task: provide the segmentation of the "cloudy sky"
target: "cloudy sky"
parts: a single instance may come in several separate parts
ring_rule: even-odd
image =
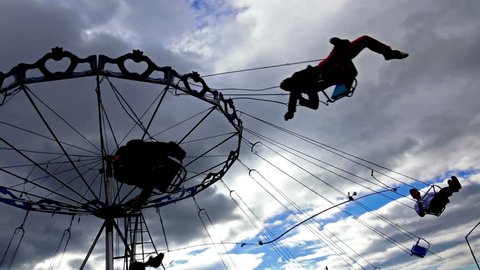
[[[83,57],[103,54],[114,58],[138,49],[160,66],[170,66],[182,74],[198,70],[210,87],[232,96],[244,129],[240,157],[223,178],[197,196],[160,208],[161,221],[156,209],[145,209],[144,215],[158,251],[165,253],[165,269],[373,269],[477,269],[465,237],[480,220],[477,207],[480,188],[480,143],[477,138],[480,131],[480,98],[477,92],[480,81],[480,2],[472,0],[381,1],[237,0],[124,1],[120,0],[90,1],[0,0],[0,71],[5,73],[20,63],[33,63],[57,46]],[[2,203],[0,250],[4,269],[78,269],[102,224],[101,220],[92,216],[74,216],[30,212],[23,227],[25,233],[17,253],[13,250],[20,237],[20,232],[11,237],[24,220],[25,211]],[[354,95],[315,110],[299,107],[294,118],[286,123],[283,118],[288,97],[278,86],[283,79],[315,62],[292,65],[286,64],[325,58],[333,47],[328,41],[332,36],[353,39],[365,33],[411,55],[407,59],[384,61],[383,57],[367,50],[353,60],[358,70],[358,85]],[[98,139],[94,90],[95,78],[29,86],[32,91],[95,143]],[[35,111],[21,92],[0,106],[1,136],[20,149],[46,151],[48,143],[37,134],[49,134]],[[442,216],[418,217],[412,208],[413,202],[407,195],[411,186],[427,190],[430,183],[444,186],[451,175],[458,176],[464,188],[454,195]],[[168,94],[166,98],[166,112],[156,124],[158,130],[206,108],[201,100]],[[10,176],[5,170],[41,179],[42,172],[16,167],[20,155],[2,142],[0,184],[20,189],[22,180]],[[159,88],[137,83],[117,82],[129,105],[145,108],[158,94]],[[52,112],[42,105],[42,110],[65,142],[78,146],[87,144]],[[346,200],[347,193],[354,191],[366,198],[337,207],[294,229],[272,244],[256,245],[273,239],[307,218]],[[197,137],[231,132],[228,122],[221,116],[201,124]],[[102,236],[85,269],[104,269],[104,240]],[[429,242],[431,252],[423,259],[410,256],[409,251],[419,237]],[[119,134],[126,134],[132,123],[124,113],[112,114],[110,121]],[[480,260],[480,227],[468,236],[475,255]],[[97,175],[98,164],[92,163],[84,168],[88,182]],[[204,149],[192,139],[192,144],[185,143],[187,154]],[[177,129],[166,136],[170,141],[186,131]],[[226,154],[235,146],[225,145],[214,154]],[[52,159],[48,163],[50,172],[62,170]],[[225,74],[220,73],[269,66],[277,67]],[[201,171],[209,161],[202,161],[193,171]],[[369,195],[393,187],[398,191]],[[46,155],[32,154],[40,163]],[[36,134],[11,127],[13,123]],[[71,235],[64,253],[66,238],[61,235]],[[45,195],[37,189],[32,189],[32,194]],[[112,104],[111,112],[123,109]],[[69,197],[73,191],[59,190]],[[114,269],[123,269],[120,261]],[[106,93],[105,99],[116,97]]]

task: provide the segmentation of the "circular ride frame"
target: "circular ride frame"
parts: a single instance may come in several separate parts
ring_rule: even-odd
[[[236,131],[237,140],[236,149],[231,150],[221,169],[215,172],[208,172],[200,183],[189,187],[162,194],[149,201],[144,201],[140,208],[113,204],[111,190],[111,158],[105,148],[103,134],[100,129],[100,138],[102,161],[101,166],[102,178],[105,188],[105,203],[95,199],[77,207],[73,207],[65,203],[47,198],[41,198],[37,201],[31,200],[32,196],[23,196],[22,191],[6,187],[0,183],[0,202],[29,211],[44,212],[71,215],[94,215],[103,219],[104,223],[98,234],[83,263],[83,268],[103,229],[105,229],[106,249],[106,270],[113,270],[113,232],[114,228],[121,234],[114,218],[124,218],[130,215],[138,214],[141,208],[159,207],[174,203],[195,195],[221,179],[237,159],[239,155],[242,136],[242,122],[238,117],[232,99],[225,99],[222,93],[209,88],[203,79],[195,72],[181,75],[169,66],[161,67],[157,65],[141,51],[137,50],[114,59],[104,55],[91,55],[83,59],[61,48],[57,47],[32,64],[19,64],[6,73],[0,72],[0,106],[2,106],[9,97],[19,91],[26,91],[28,99],[31,99],[25,88],[26,85],[37,83],[85,77],[96,77],[96,91],[99,110],[101,105],[100,82],[101,77],[111,77],[133,81],[164,85],[172,88],[211,104],[213,108],[221,112]],[[61,61],[67,59],[69,63],[64,71],[51,72],[46,65],[48,61]],[[126,61],[146,64],[146,68],[142,73],[132,72],[126,67]],[[0,141],[18,153],[34,165],[40,168],[38,164],[1,136]],[[51,136],[56,139],[58,145],[77,172],[81,174],[51,129]],[[191,88],[190,80],[201,84],[202,89],[198,91]],[[32,77],[26,76],[30,73],[40,73],[42,76]],[[107,69],[107,66],[113,66],[120,72]],[[158,77],[152,76],[159,73],[164,76]],[[49,172],[45,171],[50,177],[54,177]],[[100,126],[103,119],[99,116]],[[125,244],[128,250],[126,240],[122,239]],[[2,168],[4,173],[11,174]],[[177,83],[173,83],[175,79],[179,79]],[[91,188],[87,185],[92,193]]]

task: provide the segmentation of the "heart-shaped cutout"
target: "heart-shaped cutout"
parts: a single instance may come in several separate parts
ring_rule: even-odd
[[[45,64],[45,68],[51,73],[54,74],[65,73],[70,65],[72,60],[67,57],[63,57],[63,58],[57,61],[58,60],[51,59],[47,60]]]
[[[124,63],[125,68],[128,72],[132,74],[136,74],[140,75],[144,73],[148,68],[148,64],[144,61],[136,62],[131,59],[127,59]]]
[[[17,83],[16,77],[13,75],[9,75],[11,76],[7,76],[3,78],[3,81],[0,86],[0,90],[1,89],[11,86],[16,83]],[[1,82],[1,79],[0,81]]]

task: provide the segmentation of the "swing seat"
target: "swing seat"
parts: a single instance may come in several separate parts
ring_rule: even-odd
[[[413,255],[422,258],[427,254],[428,250],[428,249],[417,244],[413,246],[411,250],[411,255]]]
[[[417,242],[416,243],[411,249],[411,256],[416,256],[421,258],[425,257],[430,247],[430,243],[426,240],[422,238],[418,238]],[[421,246],[419,241],[423,241],[425,244],[425,246]]]
[[[347,96],[352,96],[357,84],[356,77],[358,73],[352,61],[346,65],[338,72],[336,81],[342,82],[336,85],[331,95],[330,99],[334,101]]]
[[[336,100],[345,96],[347,96],[349,91],[348,90],[346,85],[342,83],[343,84],[336,85],[336,86],[331,96],[331,99]]]
[[[353,95],[355,89],[357,84],[357,82],[355,78],[352,79],[354,80],[349,80],[349,81],[345,83],[341,83],[335,86],[335,87],[331,95],[330,100],[332,102],[347,96],[349,97]]]

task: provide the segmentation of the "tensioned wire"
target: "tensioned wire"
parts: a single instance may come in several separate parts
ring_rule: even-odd
[[[374,169],[364,164],[364,163],[372,165],[387,171],[423,184],[426,186],[430,186],[430,184],[400,172],[393,170],[382,165],[365,159],[337,148],[328,145],[319,141],[300,134],[296,132],[286,129],[255,116],[243,111],[239,111],[240,113],[260,122],[290,135],[306,142],[320,148],[339,156],[352,162],[356,164],[367,168],[386,177],[400,182],[405,185],[413,187],[413,186],[405,182],[395,179],[388,175],[380,171]]]
[[[306,212],[302,209],[291,199],[283,192],[279,188],[274,185],[259,172],[255,169],[251,169],[247,166],[240,160],[237,160],[248,172],[250,178],[285,209],[288,212],[297,219],[298,223],[299,222],[308,217]],[[320,227],[322,226],[318,221],[314,220],[310,220],[310,224],[305,224],[307,229],[313,234],[320,240],[324,242],[328,248],[348,264],[353,268],[353,264],[347,261],[343,256],[347,257],[355,263],[359,264],[363,269],[366,269],[360,265],[357,260],[356,260],[334,241],[327,236],[327,234],[318,229],[315,223],[317,223]],[[260,176],[263,180],[285,200],[298,212],[298,214],[293,211],[278,198],[265,186],[259,182],[256,178],[252,176],[252,172],[254,172]],[[360,257],[368,263],[373,266],[370,262],[347,245],[339,238],[334,234],[330,232],[332,235]],[[275,237],[272,234],[271,239]],[[339,252],[336,251],[335,248],[339,250]],[[239,194],[237,195],[241,198]]]
[[[204,75],[201,77],[210,77],[230,74],[243,72],[260,70],[265,69],[275,68],[279,67],[295,65],[321,61],[322,60],[324,60],[324,58],[320,59],[316,59],[301,61],[289,63],[277,64],[265,66],[250,68],[248,68],[236,70],[221,72],[210,74]]]
[[[281,168],[256,152],[252,152],[261,159],[275,168],[279,171],[306,188],[312,192],[325,200],[334,206],[336,204],[311,188],[309,187]],[[396,240],[392,238],[377,230],[372,230],[398,247],[409,255],[409,249]],[[348,211],[344,210],[342,211],[346,213],[365,226],[364,222]],[[320,179],[316,176],[310,173],[313,177],[321,181],[329,186],[331,185]],[[336,188],[332,187],[334,189],[341,193],[343,196],[343,193]],[[372,194],[380,193],[375,191]],[[306,170],[304,168],[300,167],[302,170]],[[243,140],[248,142],[244,137]],[[371,226],[367,226],[367,228],[371,228]],[[386,190],[391,191],[390,188]],[[251,142],[250,145],[254,145]],[[292,164],[296,164],[292,162]]]

